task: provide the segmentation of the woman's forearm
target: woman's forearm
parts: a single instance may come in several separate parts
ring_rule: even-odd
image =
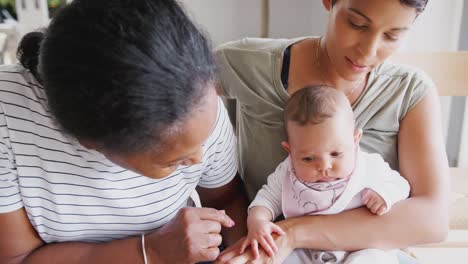
[[[431,198],[413,197],[396,204],[386,215],[378,216],[373,214],[366,208],[360,208],[343,212],[337,215],[317,216],[310,216],[288,219],[279,223],[282,228],[287,231],[291,238],[293,248],[309,248],[325,250],[343,250],[350,251],[368,248],[378,248],[385,249],[406,247],[410,245],[437,242],[445,238],[448,228],[448,210],[445,202]]]
[[[114,241],[106,243],[90,243],[72,242],[49,244],[43,246],[37,249],[24,258],[21,262],[9,262],[12,263],[22,263],[26,264],[45,263],[67,263],[71,264],[80,263],[144,263],[141,245],[141,237],[134,237],[127,239]]]

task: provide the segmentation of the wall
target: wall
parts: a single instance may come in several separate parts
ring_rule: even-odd
[[[463,120],[463,126],[461,135],[460,152],[458,166],[468,168],[468,104],[466,104],[466,98],[463,98],[465,102],[465,109],[464,113],[465,113]],[[461,32],[459,45],[459,49],[464,51],[468,51],[468,2],[465,2],[463,9],[463,15]]]
[[[426,9],[416,20],[406,41],[401,50],[422,51],[449,50],[457,50],[458,47],[463,9],[463,4],[464,0],[430,0]]]
[[[269,8],[270,16],[269,23],[269,37],[276,38],[290,38],[311,35],[323,35],[326,29],[327,12],[320,0],[290,0],[286,1],[282,0],[269,0]]]
[[[188,12],[197,22],[204,29],[209,33],[215,45],[231,40],[233,40],[248,36],[253,37],[260,37],[262,29],[262,8],[263,0],[181,0]]]

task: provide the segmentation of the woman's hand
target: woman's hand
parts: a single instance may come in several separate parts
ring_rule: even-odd
[[[176,217],[171,221],[156,231],[146,236],[146,247],[150,263],[193,263],[205,261],[213,261],[218,257],[219,253],[218,246],[222,243],[222,238],[220,234],[222,227],[230,227],[234,226],[234,222],[222,211],[210,208],[189,208],[187,207],[180,210]]]

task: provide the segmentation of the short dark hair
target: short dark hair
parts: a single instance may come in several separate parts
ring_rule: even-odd
[[[107,150],[122,153],[131,153],[157,147],[161,142],[161,136],[165,130],[187,118],[193,109],[201,105],[211,83],[215,81],[216,68],[210,43],[187,16],[180,5],[174,0],[149,0],[127,1],[105,0],[76,0],[56,14],[48,28],[43,32],[34,32],[27,35],[22,39],[18,52],[19,61],[44,85],[51,113],[66,133],[76,138],[90,141]]]
[[[412,7],[416,9],[417,13],[419,13],[423,12],[429,0],[398,0],[403,4]],[[337,1],[338,0],[332,0],[332,4],[334,5]]]
[[[284,120],[285,126],[291,121],[301,126],[313,124],[319,124],[323,122],[327,119],[333,117],[342,103],[349,103],[346,97],[342,92],[330,87],[324,86],[307,86],[295,92],[289,99],[284,108]]]

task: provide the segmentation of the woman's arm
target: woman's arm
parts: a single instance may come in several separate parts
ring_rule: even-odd
[[[41,240],[29,221],[24,209],[20,209],[13,212],[0,214],[0,263],[10,264],[27,263],[127,263],[143,263],[142,245],[140,236],[103,243],[66,242],[46,244]],[[231,220],[225,214],[214,209],[206,208],[185,208],[180,210],[175,218],[161,228],[145,236],[145,246],[148,258],[148,263],[192,263],[213,260],[218,256],[219,252],[218,246],[221,241],[217,242],[212,239],[217,234],[204,234],[209,227],[219,231],[222,227],[216,227],[215,223],[220,225],[227,226]]]
[[[356,250],[364,248],[396,248],[423,243],[437,242],[444,239],[448,231],[448,206],[449,184],[448,165],[442,135],[439,98],[434,88],[405,116],[400,125],[398,147],[399,161],[401,174],[409,181],[411,188],[411,197],[397,204],[385,216],[374,216],[367,209],[363,208],[343,212],[337,215],[305,217],[285,220],[280,226],[289,233],[294,248],[312,248],[328,250]]]
[[[399,248],[417,244],[436,242],[443,240],[448,232],[448,206],[449,184],[448,165],[442,135],[439,98],[434,88],[407,114],[400,124],[399,143],[398,148],[401,174],[407,179],[411,187],[411,197],[395,205],[388,213],[382,216],[373,215],[367,208],[361,208],[345,211],[336,215],[307,216],[287,219],[277,223],[287,234],[276,238],[276,242],[280,251],[278,255],[279,260],[272,260],[279,263],[295,248],[312,248],[322,250],[341,250],[352,251],[367,248]],[[230,260],[234,263],[243,263],[253,258],[250,251],[238,257],[234,247],[222,254],[217,263],[221,263]],[[267,254],[261,254],[261,258],[268,258]]]
[[[47,245],[41,240],[29,221],[24,209],[20,209],[10,213],[0,214],[0,232],[1,236],[0,243],[0,263],[10,264],[17,263],[116,263],[120,262],[125,263],[143,263],[143,259],[141,247],[141,241],[137,238],[126,239],[108,243],[95,244],[89,243],[58,243]]]

